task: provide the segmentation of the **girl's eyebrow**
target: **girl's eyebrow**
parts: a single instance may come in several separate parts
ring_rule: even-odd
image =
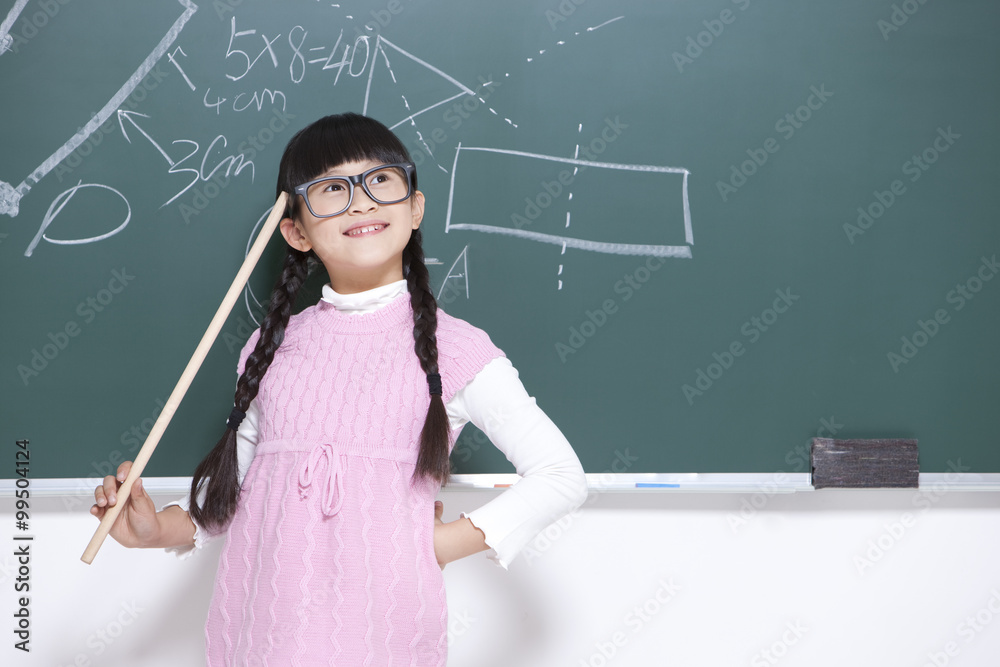
[[[368,165],[363,167],[358,171],[348,170],[339,166],[331,168],[324,172],[316,178],[322,178],[336,176],[351,176],[362,173],[367,170],[378,166],[383,163],[375,161],[366,161],[359,164]]]

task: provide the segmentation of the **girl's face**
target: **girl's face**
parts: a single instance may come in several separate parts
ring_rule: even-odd
[[[360,184],[355,187],[352,203],[347,211],[333,217],[319,218],[313,216],[303,200],[298,202],[298,219],[286,218],[280,222],[281,231],[289,245],[303,252],[313,249],[327,269],[333,290],[345,294],[363,291],[403,279],[402,252],[410,239],[411,231],[418,228],[422,220],[424,209],[424,195],[419,191],[414,191],[408,199],[394,204],[380,204],[371,199]],[[378,166],[380,162],[367,160],[342,164],[314,177],[318,179],[327,176],[352,176]],[[373,229],[359,233],[360,228]]]

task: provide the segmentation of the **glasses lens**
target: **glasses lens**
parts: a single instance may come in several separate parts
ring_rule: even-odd
[[[309,187],[307,193],[309,205],[317,216],[328,216],[335,215],[345,210],[348,206],[350,200],[351,184],[347,179],[331,178],[316,183]]]
[[[409,193],[409,181],[405,170],[401,167],[387,167],[373,172],[367,176],[366,181],[367,188],[372,197],[379,203],[393,203],[405,199]]]

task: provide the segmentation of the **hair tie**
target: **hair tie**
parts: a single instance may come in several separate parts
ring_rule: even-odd
[[[429,391],[430,395],[435,395],[442,396],[442,391],[441,376],[437,373],[427,374],[427,379],[429,387]]]
[[[227,428],[231,429],[235,431],[238,430],[239,425],[246,416],[246,413],[234,406],[234,407],[227,421]]]

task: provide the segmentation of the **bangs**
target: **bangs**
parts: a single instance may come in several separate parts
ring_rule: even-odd
[[[291,193],[296,186],[314,179],[333,168],[346,162],[371,161],[386,163],[410,162],[411,158],[400,140],[384,125],[378,121],[355,113],[346,113],[322,118],[301,130],[289,141],[281,160],[276,191],[276,196],[283,191]],[[295,215],[298,210],[298,197],[294,197],[289,213]],[[417,178],[414,174],[414,188]]]

